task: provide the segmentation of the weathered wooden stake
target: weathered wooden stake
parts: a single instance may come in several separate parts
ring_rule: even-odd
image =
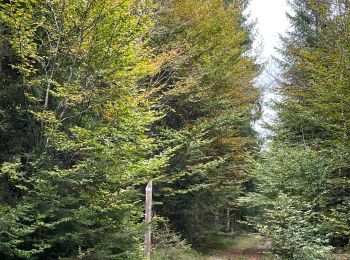
[[[147,229],[145,235],[145,252],[147,259],[150,259],[151,253],[151,245],[152,247],[151,240],[151,227],[150,225],[152,217],[152,190],[153,188],[152,181],[149,181],[146,187],[146,192],[145,211],[145,222],[147,226]]]

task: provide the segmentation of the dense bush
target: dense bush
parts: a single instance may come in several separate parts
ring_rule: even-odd
[[[256,191],[245,198],[249,205],[259,208],[259,215],[251,219],[258,230],[264,235],[272,240],[272,251],[289,259],[320,259],[326,256],[333,248],[330,244],[331,238],[338,235],[341,230],[341,223],[338,216],[333,214],[337,208],[329,201],[329,194],[333,188],[332,184],[335,168],[335,160],[328,151],[315,151],[302,147],[293,147],[275,144],[269,151],[261,153],[261,157],[255,164],[253,175],[255,179]]]

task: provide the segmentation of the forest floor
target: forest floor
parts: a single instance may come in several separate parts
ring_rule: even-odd
[[[180,252],[175,248],[171,249],[171,248],[161,250],[157,250],[153,253],[152,260],[275,260],[281,258],[268,254],[268,250],[272,242],[258,234],[240,234],[242,235],[222,233],[220,234],[214,234],[212,241],[218,249],[214,250],[209,254],[202,254],[193,250],[192,251]],[[326,259],[330,260],[350,260],[350,251],[346,254],[333,254]]]
[[[234,237],[227,235],[222,234],[218,236],[222,248],[213,252],[211,257],[207,258],[200,258],[198,259],[219,260],[271,260],[280,259],[275,256],[268,254],[268,249],[272,242],[264,238],[258,234],[244,234]],[[330,255],[327,259],[332,260],[350,260],[350,249],[348,253],[340,254],[334,254]]]
[[[267,255],[267,250],[271,243],[259,235],[255,234],[251,234],[247,235],[243,235],[236,237],[233,239],[229,237],[223,237],[220,239],[224,240],[225,245],[225,249],[221,249],[214,252],[215,257],[214,255],[208,259],[213,260],[270,260],[275,259],[271,256]]]

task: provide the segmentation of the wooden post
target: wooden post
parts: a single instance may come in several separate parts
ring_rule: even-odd
[[[149,181],[146,187],[146,191],[145,210],[145,222],[147,226],[147,227],[145,235],[145,252],[147,259],[150,259],[151,253],[151,245],[152,247],[151,240],[151,227],[150,225],[152,217],[152,181]]]
[[[227,218],[226,231],[229,232],[230,232],[231,225],[229,224],[231,224],[230,219],[230,209],[227,209]]]

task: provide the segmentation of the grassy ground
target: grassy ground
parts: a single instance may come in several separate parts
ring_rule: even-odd
[[[235,234],[228,234],[223,233],[213,236],[213,247],[215,244],[215,249],[212,253],[207,255],[201,254],[193,250],[186,250],[180,251],[176,248],[158,249],[153,252],[151,260],[197,260],[236,259],[238,260],[253,259],[244,255],[240,256],[239,253],[236,256],[235,250],[241,251],[249,249],[253,249],[258,248],[264,243],[264,239],[260,235],[254,234],[243,234],[239,235]],[[258,258],[264,260],[270,260],[274,258],[266,256]]]
[[[250,254],[249,249],[259,249],[267,247],[267,242],[264,238],[257,234],[228,234],[222,233],[213,236],[213,243],[216,249],[212,251],[212,253],[205,255],[189,249],[185,250],[179,250],[176,248],[159,249],[154,252],[151,259],[154,260],[229,260],[273,260],[280,259],[274,256],[255,254]],[[336,254],[325,259],[329,260],[350,260],[350,255],[346,254]]]
[[[256,234],[243,234],[239,235],[233,234],[228,234],[222,233],[224,234],[218,234],[217,237],[218,243],[220,244],[219,249],[239,249],[244,250],[250,248],[256,248],[262,243],[263,239],[260,235]]]
[[[197,252],[193,250],[180,251],[177,249],[168,248],[166,249],[159,249],[154,251],[151,258],[153,260],[206,260],[210,259],[209,256],[206,256]]]
[[[215,251],[213,256],[209,259],[214,260],[218,259],[223,260],[229,259],[240,260],[252,260],[250,259],[259,260],[271,260],[276,258],[271,256],[262,254],[261,251],[265,251],[269,244],[263,237],[257,234],[243,234],[239,235],[235,234],[219,234],[218,238],[221,244],[221,248]]]

